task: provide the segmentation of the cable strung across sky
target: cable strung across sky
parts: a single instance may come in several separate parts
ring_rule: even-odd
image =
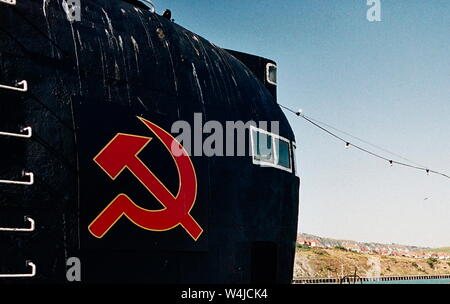
[[[351,146],[361,151],[383,160],[389,162],[390,166],[394,164],[426,172],[427,174],[431,173],[442,176],[450,180],[450,176],[441,172],[427,168],[427,167],[413,162],[405,158],[366,141],[343,131],[337,129],[319,121],[309,117],[305,115],[300,111],[296,111],[292,109],[281,104],[279,106],[301,118],[337,139],[345,143],[346,148]],[[322,125],[326,125],[330,128],[345,134],[353,138],[384,151],[390,154],[392,154],[409,162],[415,164],[413,165],[391,159],[388,158],[371,151],[360,146],[356,145],[334,133],[322,126]]]

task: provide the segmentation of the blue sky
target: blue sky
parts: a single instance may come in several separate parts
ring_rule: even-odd
[[[450,0],[381,0],[381,22],[367,22],[366,15],[368,7],[365,0],[298,0],[282,1],[242,0],[216,1],[154,0],[159,14],[169,7],[177,23],[202,36],[219,46],[259,55],[275,60],[278,64],[278,102],[295,109],[302,108],[305,114],[334,126],[436,170],[450,174]],[[344,149],[344,144],[286,112],[297,138],[298,148],[297,158],[301,180],[299,230],[303,232],[337,238],[427,246],[450,246],[450,180],[388,164],[352,149]]]

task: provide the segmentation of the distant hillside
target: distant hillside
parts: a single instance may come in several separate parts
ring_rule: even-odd
[[[301,233],[303,234],[298,234],[298,238],[301,239],[316,240],[320,242],[320,244],[327,248],[341,247],[350,248],[364,248],[370,251],[378,250],[397,251],[404,251],[413,252],[426,251],[435,250],[427,247],[422,247],[406,245],[396,244],[388,244],[369,242],[361,242],[349,240],[340,240],[312,235],[311,234]],[[448,251],[450,248],[447,248]]]
[[[450,253],[450,247],[445,247],[441,248],[435,248],[429,249],[426,251],[433,252],[443,252]]]
[[[373,254],[364,254],[336,248],[324,249],[298,245],[295,259],[294,274],[294,279],[305,277],[315,277],[319,278],[330,277],[341,277],[352,274],[356,271],[357,275],[364,277],[394,276],[407,275],[423,275],[450,274],[450,260],[440,260],[433,258],[414,258],[391,256],[385,256]]]

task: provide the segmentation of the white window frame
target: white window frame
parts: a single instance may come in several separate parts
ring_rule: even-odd
[[[299,176],[299,171],[298,171],[296,155],[297,144],[296,142],[292,142],[292,164],[294,172],[294,173],[298,178]]]
[[[288,139],[262,129],[257,128],[253,126],[250,126],[250,134],[252,155],[251,156],[253,164],[258,165],[262,167],[271,167],[275,168],[292,173],[294,165],[292,158],[292,147],[291,143]],[[254,144],[255,140],[254,135],[254,131],[262,133],[268,135],[272,137],[272,147],[274,164],[266,161],[254,159],[258,154],[256,153]],[[277,139],[283,141],[288,144],[289,159],[290,169],[285,167],[277,164],[279,159],[279,154],[278,156],[279,151],[275,147],[275,140]]]
[[[271,84],[276,86],[277,84],[277,82],[275,82],[271,81],[269,75],[270,77],[270,67],[275,67],[276,71],[277,72],[278,72],[277,69],[277,65],[272,63],[267,63],[266,66],[266,78],[267,82]],[[278,81],[278,75],[276,75],[277,79]]]

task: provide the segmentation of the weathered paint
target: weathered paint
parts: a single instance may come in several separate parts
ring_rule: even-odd
[[[273,94],[273,87],[268,87],[256,72],[250,68],[252,61],[262,63],[270,61],[252,56],[238,60],[229,52],[154,13],[138,8],[124,1],[83,0],[81,23],[68,21],[59,1],[53,0],[19,1],[16,7],[0,5],[0,83],[13,83],[26,78],[30,87],[27,95],[0,90],[0,130],[7,131],[17,130],[18,125],[31,125],[35,131],[31,140],[19,141],[9,138],[1,138],[0,175],[6,178],[19,178],[23,168],[35,173],[36,183],[29,187],[0,185],[0,222],[11,227],[23,225],[23,216],[28,215],[36,220],[36,231],[30,234],[0,234],[0,273],[22,272],[25,260],[31,260],[37,265],[37,275],[32,280],[39,282],[65,282],[65,260],[72,256],[80,257],[85,282],[122,282],[126,276],[128,281],[159,283],[243,283],[267,279],[281,283],[289,283],[292,277],[297,223],[299,179],[293,174],[272,168],[262,168],[253,165],[250,157],[191,157],[198,175],[198,195],[193,214],[205,231],[196,243],[180,229],[166,232],[149,232],[120,221],[103,240],[94,239],[88,232],[87,226],[110,199],[121,191],[130,193],[156,209],[159,205],[128,175],[113,183],[99,171],[92,159],[114,134],[120,132],[148,136],[135,120],[139,115],[170,131],[171,123],[180,119],[192,122],[193,113],[202,113],[206,119],[221,121],[280,121],[280,135],[294,142],[294,135]],[[175,168],[155,140],[153,145],[143,152],[142,158],[172,190],[178,182]],[[270,277],[258,276],[262,260],[254,248],[276,249],[266,257],[265,267],[271,268]]]

